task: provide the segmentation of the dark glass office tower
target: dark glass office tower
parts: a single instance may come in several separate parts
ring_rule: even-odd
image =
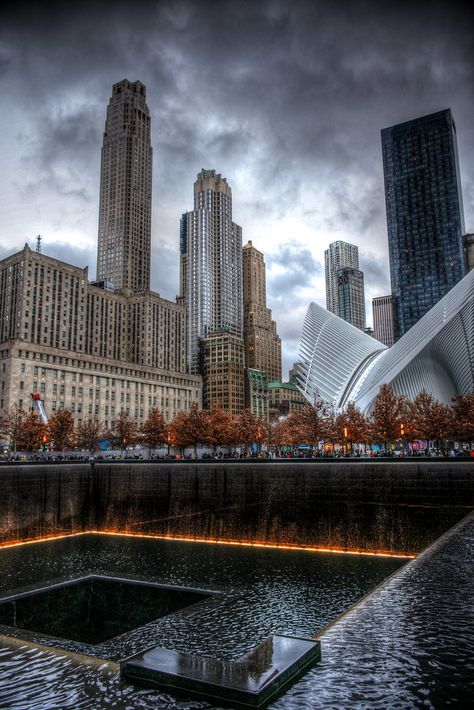
[[[450,108],[442,111],[382,130],[382,143],[390,265],[393,304],[395,339],[399,338],[408,330],[463,277],[465,270],[463,258],[462,235],[464,231],[464,222],[455,127]]]

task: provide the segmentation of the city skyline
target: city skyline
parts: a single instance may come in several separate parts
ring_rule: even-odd
[[[160,3],[154,11],[140,3],[131,10],[119,2],[112,19],[103,7],[84,14],[79,4],[61,15],[54,3],[39,10],[18,3],[0,29],[1,84],[4,90],[0,121],[4,169],[1,183],[0,258],[13,253],[42,233],[44,253],[89,268],[95,275],[100,157],[105,102],[110,96],[110,85],[126,77],[146,84],[154,150],[152,234],[152,288],[171,300],[179,291],[179,217],[189,207],[189,185],[202,167],[224,173],[233,187],[234,220],[242,226],[244,242],[250,239],[266,257],[269,301],[282,338],[285,374],[295,357],[305,310],[312,299],[324,304],[324,249],[338,238],[358,245],[366,289],[366,302],[390,292],[380,132],[385,127],[450,107],[457,125],[466,226],[472,232],[474,192],[472,97],[465,87],[470,85],[469,26],[458,7],[424,2],[406,14],[394,5],[375,15],[367,3],[344,3],[343,11],[328,3],[263,3],[255,8],[246,3],[227,3],[210,9],[194,3]],[[132,41],[140,33],[141,43]]]

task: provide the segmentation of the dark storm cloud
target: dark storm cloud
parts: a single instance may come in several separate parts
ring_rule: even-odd
[[[89,271],[88,275],[90,280],[95,278],[96,265],[95,260],[95,253],[88,249],[69,243],[57,242],[51,243],[43,238],[42,247],[42,252],[49,256],[81,268],[89,267]],[[31,240],[29,245],[33,250],[37,247]]]
[[[296,216],[308,229],[324,235],[302,259],[295,248],[281,261],[275,239],[259,245],[269,265],[268,290],[282,337],[293,343],[296,318],[308,304],[299,286],[317,266],[328,243],[340,238],[359,244],[367,291],[388,290],[384,196],[379,129],[450,106],[457,124],[467,229],[474,227],[474,165],[472,15],[460,2],[308,1],[171,1],[167,2],[15,3],[4,10],[0,27],[0,79],[4,108],[20,118],[15,137],[21,157],[21,171],[10,178],[40,204],[42,213],[49,209],[56,223],[84,227],[90,244],[96,236],[101,134],[112,84],[125,76],[147,84],[154,147],[153,284],[165,297],[174,297],[178,286],[178,225],[180,213],[192,208],[192,183],[202,166],[224,173],[232,187],[234,219],[242,225],[245,237],[258,234],[260,223],[277,227],[280,220]],[[285,309],[290,297],[295,297],[292,319]],[[93,248],[88,262],[96,262]],[[323,292],[313,297],[324,301]]]
[[[82,105],[68,110],[60,107],[53,111],[44,109],[36,114],[42,125],[42,132],[38,138],[23,137],[23,143],[26,150],[22,160],[25,176],[23,191],[28,192],[47,183],[49,189],[60,195],[67,196],[74,195],[81,199],[95,202],[97,198],[96,191],[91,189],[90,178],[90,166],[95,164],[97,175],[99,168],[99,158],[96,150],[100,139],[100,119],[94,107]],[[31,165],[33,161],[37,169],[31,171]]]
[[[369,177],[374,169],[380,178],[379,128],[416,114],[412,99],[427,95],[426,112],[443,107],[445,100],[439,98],[455,76],[467,81],[470,73],[469,32],[459,12],[433,2],[407,6],[385,4],[381,13],[379,4],[363,2],[310,2],[134,3],[133,8],[121,2],[113,4],[40,4],[11,12],[11,23],[3,33],[6,47],[19,46],[19,60],[25,69],[36,67],[29,77],[33,99],[43,92],[90,85],[98,102],[110,89],[110,82],[125,73],[134,79],[137,73],[148,86],[155,123],[154,132],[157,152],[167,159],[166,166],[157,166],[160,179],[166,170],[168,186],[175,188],[185,170],[190,182],[204,160],[222,170],[251,159],[255,179],[264,182],[268,195],[266,209],[280,211],[295,203],[299,194],[298,171],[313,180],[339,182],[340,221],[349,228],[354,214],[345,208],[353,193],[339,178],[353,174]],[[38,160],[48,159],[49,125],[46,121],[41,129],[46,149],[38,151]],[[84,116],[84,107],[78,105],[78,124]],[[174,174],[168,168],[173,160]]]
[[[323,268],[320,263],[316,261],[308,249],[302,249],[298,243],[290,243],[274,253],[267,256],[266,260],[270,271],[276,266],[276,274],[271,280],[268,290],[269,296],[273,303],[281,299],[287,303],[296,300],[297,292],[302,289],[310,287],[313,278],[322,274]],[[284,269],[283,273],[278,273],[279,269]]]
[[[179,287],[178,282],[178,268],[177,263],[176,250],[159,242],[154,247],[152,253],[152,268],[151,279],[152,289],[159,292],[162,297],[173,301],[178,294]]]
[[[387,271],[386,263],[381,259],[372,254],[362,251],[360,254],[360,269],[364,272],[365,290],[369,287],[374,296],[380,296],[389,294],[391,289],[389,275]]]

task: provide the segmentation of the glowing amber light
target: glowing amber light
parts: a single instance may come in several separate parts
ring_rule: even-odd
[[[278,549],[312,552],[374,556],[379,556],[410,559],[417,556],[412,553],[396,553],[384,550],[367,551],[367,550],[312,546],[307,545],[281,544],[273,543],[240,541],[221,539],[212,539],[165,535],[106,530],[88,530],[88,531],[55,535],[21,541],[15,541],[0,544],[0,548],[6,548],[13,547],[90,534],[131,537],[186,542],[236,546]]]

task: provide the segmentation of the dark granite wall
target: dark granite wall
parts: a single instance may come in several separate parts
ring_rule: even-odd
[[[418,552],[474,508],[474,462],[427,462],[413,463],[286,463],[132,464],[96,464],[93,472],[88,464],[0,467],[0,535],[3,542],[92,529],[218,539],[225,539],[401,552]]]

